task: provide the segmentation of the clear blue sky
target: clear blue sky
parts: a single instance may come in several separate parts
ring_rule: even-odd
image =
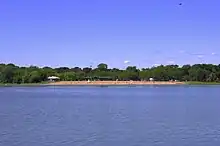
[[[179,64],[210,63],[219,64],[220,60],[219,56],[220,52],[220,8],[220,0],[8,0],[1,2],[0,9],[0,62],[7,63],[11,62],[20,65],[27,65],[50,66],[54,67],[61,66],[66,66],[70,67],[77,66],[83,67],[92,65],[94,66],[101,62],[109,64],[109,67],[125,67],[124,61],[129,60],[131,65],[136,65],[140,67],[152,66],[154,64],[163,64],[174,63]],[[178,6],[181,1],[182,5]]]

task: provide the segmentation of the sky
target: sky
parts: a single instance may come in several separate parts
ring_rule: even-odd
[[[129,65],[135,65],[138,67],[146,67],[155,66],[161,64],[177,64],[181,65],[185,64],[206,63],[220,64],[220,21],[219,17],[220,11],[220,0],[15,0],[1,1],[0,10],[0,63],[13,63],[17,65],[26,66],[30,65],[58,67],[62,66],[73,67],[77,66],[81,67],[96,66],[100,63],[104,63],[108,64],[110,68],[115,67],[123,68]]]

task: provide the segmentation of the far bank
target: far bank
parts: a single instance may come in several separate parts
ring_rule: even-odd
[[[60,81],[56,82],[50,82],[34,83],[16,84],[10,84],[4,83],[6,84],[0,83],[0,87],[34,87],[55,86],[66,86],[71,85],[69,86],[80,85],[95,85],[99,86],[106,85],[126,85],[220,85],[220,82],[194,82],[196,81],[183,82],[165,81],[89,81],[91,82],[85,81]]]

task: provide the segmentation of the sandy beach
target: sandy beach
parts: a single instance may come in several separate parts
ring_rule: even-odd
[[[51,85],[171,85],[186,84],[183,82],[179,82],[163,81],[89,81],[91,82],[85,81],[61,81],[57,82],[48,83]]]

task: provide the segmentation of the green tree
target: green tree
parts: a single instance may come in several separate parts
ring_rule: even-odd
[[[13,83],[13,79],[14,73],[15,69],[14,71],[14,66],[10,65],[6,66],[6,67],[2,69],[1,76],[1,81],[4,83]]]
[[[108,65],[104,63],[100,63],[99,65],[98,63],[98,67],[97,65],[98,70],[102,71],[106,71],[108,69]]]
[[[59,76],[62,80],[66,81],[85,80],[89,78],[93,79],[97,79],[100,77],[113,80],[148,80],[152,77],[157,80],[164,81],[172,80],[189,81],[197,81],[216,82],[220,82],[220,65],[206,64],[183,65],[181,68],[177,65],[165,65],[167,66],[161,65],[156,67],[139,69],[135,66],[129,66],[124,70],[116,68],[109,69],[107,64],[101,63],[94,69],[87,67],[82,69],[78,67],[69,68],[67,67],[62,67],[56,68],[46,67],[40,68],[36,66],[24,67],[19,67],[13,64],[0,64],[0,83],[18,83],[16,84],[25,83],[36,83],[46,81],[49,76]]]
[[[29,79],[29,83],[38,83],[42,81],[42,79],[40,73],[37,71],[32,71],[31,73],[30,71]]]

